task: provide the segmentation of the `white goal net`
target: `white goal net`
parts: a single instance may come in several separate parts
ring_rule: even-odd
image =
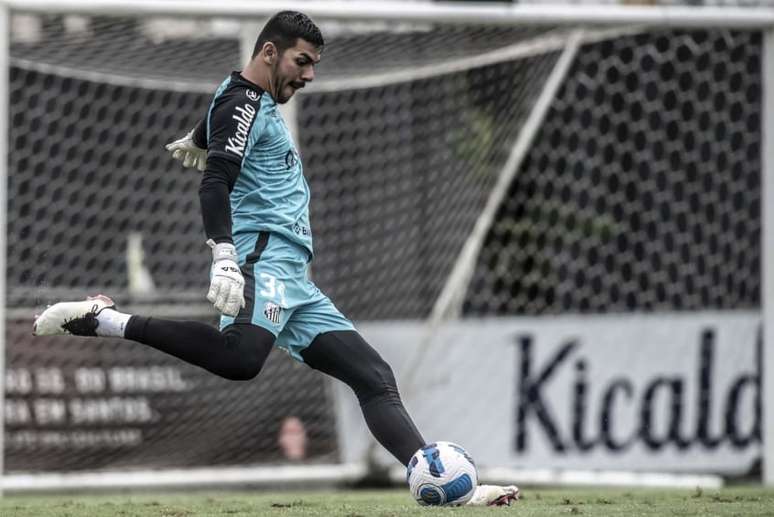
[[[416,368],[437,356],[438,342],[427,342],[427,331],[443,328],[449,317],[478,322],[492,318],[748,311],[762,311],[762,169],[765,16],[717,16],[654,28],[654,18],[620,15],[616,23],[544,15],[531,24],[484,14],[432,18],[418,7],[403,19],[375,6],[371,17],[339,5],[328,14],[313,1],[310,10],[327,42],[315,82],[294,100],[292,119],[311,189],[316,254],[313,279],[355,323],[424,322],[396,365],[409,408],[426,408],[427,381]],[[92,14],[63,2],[60,12],[14,4],[9,17],[6,355],[4,468],[7,474],[104,470],[321,464],[365,461],[366,449],[353,437],[338,395],[323,377],[277,353],[254,383],[229,383],[138,345],[107,340],[33,339],[28,332],[33,311],[62,298],[105,292],[122,306],[152,315],[216,321],[204,299],[209,261],[197,203],[198,173],[180,168],[162,146],[190,130],[204,113],[216,86],[240,61],[269,10],[265,4],[216,16],[194,1],[193,16],[167,8]]]

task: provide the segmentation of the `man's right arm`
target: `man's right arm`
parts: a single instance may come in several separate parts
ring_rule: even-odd
[[[192,134],[192,141],[198,145],[206,141],[207,155],[206,166],[199,191],[202,214],[206,235],[216,243],[228,242],[232,243],[232,226],[229,194],[233,189],[241,170],[247,139],[253,130],[253,126],[258,123],[259,102],[251,99],[239,88],[216,98],[208,117],[198,124]]]
[[[232,225],[229,195],[235,183],[240,171],[240,165],[221,156],[208,156],[207,165],[203,175],[199,190],[200,205],[206,235],[216,243],[228,242],[233,244],[232,233]]]
[[[207,155],[208,145],[207,117],[203,117],[194,129],[181,138],[165,146],[172,153],[174,158],[180,160],[185,167],[195,167],[204,172],[199,190],[200,204],[206,235],[216,243],[227,242],[232,243],[231,230],[231,220],[229,202],[229,195],[237,179],[240,169],[240,164],[221,154]]]
[[[210,275],[210,285],[207,296],[208,300],[213,303],[216,309],[223,314],[235,317],[245,305],[244,292],[244,279],[240,271],[236,249],[233,244],[231,215],[229,195],[238,176],[241,166],[221,156],[210,155],[207,159],[207,166],[203,176],[199,191],[201,210],[208,245],[212,248],[213,258]]]
[[[209,127],[203,128],[201,122],[192,133],[191,141],[207,139],[207,155],[206,166],[199,191],[203,222],[209,245],[213,252],[210,286],[207,297],[222,314],[236,317],[241,307],[245,307],[244,288],[244,279],[239,268],[237,252],[233,243],[230,195],[241,171],[247,141],[257,121],[260,106],[257,98],[254,102],[243,90],[235,89],[215,99],[207,120]]]

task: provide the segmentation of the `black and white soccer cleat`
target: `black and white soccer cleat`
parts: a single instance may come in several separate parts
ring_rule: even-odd
[[[78,302],[61,302],[50,306],[41,314],[35,317],[33,325],[33,335],[40,336],[61,335],[96,336],[96,330],[99,325],[97,314],[106,309],[115,309],[115,303],[105,295],[97,295]]]

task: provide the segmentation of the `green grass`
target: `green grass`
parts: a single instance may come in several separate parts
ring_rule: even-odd
[[[395,516],[516,515],[521,517],[582,515],[598,517],[617,516],[737,516],[741,517],[774,516],[774,490],[746,487],[715,490],[568,489],[526,489],[522,500],[510,507],[494,508],[423,508],[413,503],[406,490],[325,492],[321,491],[294,492],[272,491],[101,494],[95,495],[8,495],[0,501],[0,516],[7,517],[124,517],[274,516],[391,517]]]

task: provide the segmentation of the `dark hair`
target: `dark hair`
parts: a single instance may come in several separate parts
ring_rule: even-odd
[[[266,24],[259,35],[254,48],[253,58],[259,54],[264,44],[269,41],[275,44],[280,55],[287,49],[295,45],[297,39],[302,38],[321,50],[324,45],[324,41],[321,32],[314,22],[305,14],[295,11],[281,11],[274,15]]]

